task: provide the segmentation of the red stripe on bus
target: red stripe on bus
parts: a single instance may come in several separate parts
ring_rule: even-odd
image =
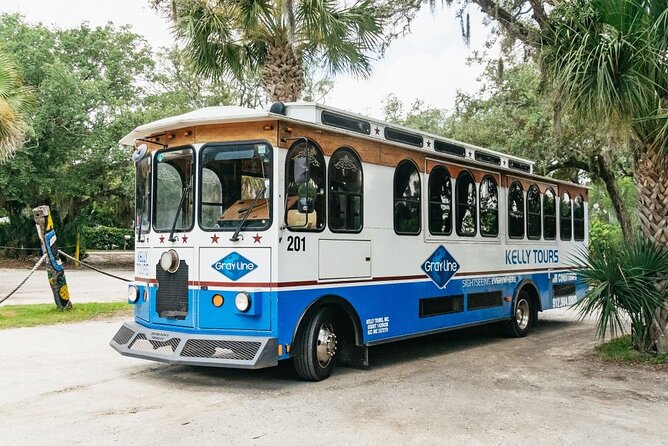
[[[324,286],[336,284],[350,284],[361,283],[384,282],[407,280],[429,279],[426,275],[411,275],[409,276],[388,276],[378,277],[367,279],[327,281],[323,282],[315,281],[269,282],[229,282],[207,281],[189,281],[187,285],[194,286],[222,286],[247,287],[280,288],[306,286]],[[541,271],[548,271],[544,268],[535,268],[516,271],[501,270],[495,271],[457,273],[453,278],[462,277],[486,275],[503,275],[518,274]],[[136,277],[134,281],[154,284],[158,283],[156,279],[152,279]],[[551,272],[566,270],[573,268],[567,267],[550,268]]]

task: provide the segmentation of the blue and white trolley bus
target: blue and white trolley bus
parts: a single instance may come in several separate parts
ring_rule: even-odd
[[[135,279],[128,289],[128,299],[134,306],[134,321],[122,325],[110,345],[124,355],[172,363],[258,369],[292,358],[299,376],[310,381],[329,377],[335,364],[368,367],[368,346],[478,324],[503,323],[511,336],[524,337],[536,322],[538,312],[573,304],[586,290],[564,261],[587,243],[587,188],[533,174],[533,162],[316,104],[308,103],[275,103],[269,111],[230,107],[206,108],[140,126],[120,141],[133,147],[136,167],[136,248]]]

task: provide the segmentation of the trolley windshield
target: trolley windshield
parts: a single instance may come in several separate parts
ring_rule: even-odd
[[[203,230],[235,230],[240,226],[244,229],[267,229],[271,223],[271,200],[269,200],[272,184],[272,163],[271,146],[266,143],[235,143],[233,144],[210,144],[202,148],[200,168],[200,224]]]

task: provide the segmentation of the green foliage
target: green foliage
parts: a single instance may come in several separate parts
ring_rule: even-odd
[[[88,250],[126,249],[130,250],[134,249],[134,233],[133,229],[129,228],[128,229],[102,226],[97,226],[93,227],[85,227],[81,234],[81,245]]]
[[[562,97],[565,108],[571,110],[583,121],[602,121],[612,133],[631,133],[646,145],[654,145],[661,150],[668,150],[665,135],[662,131],[668,124],[666,102],[668,98],[668,65],[665,58],[668,45],[666,34],[668,27],[668,4],[663,0],[577,0],[566,2],[560,2],[551,13],[552,23],[550,30],[544,37],[544,50],[542,54],[542,65]]]
[[[621,229],[618,224],[614,224],[606,223],[596,219],[591,219],[589,229],[589,249],[593,251],[602,252],[607,252],[621,245],[623,239]]]
[[[42,325],[50,325],[64,323],[70,323],[94,319],[107,318],[131,314],[132,306],[124,302],[108,302],[106,303],[84,303],[74,304],[72,308],[67,310],[60,310],[53,304],[15,305],[3,305],[0,309],[0,329],[4,329],[22,327],[32,327]]]
[[[76,28],[63,30],[27,23],[18,15],[0,14],[0,41],[4,51],[11,54],[25,83],[35,90],[36,101],[30,124],[32,129],[23,148],[16,153],[11,162],[0,166],[0,214],[9,216],[13,224],[0,230],[4,245],[37,246],[30,209],[46,203],[58,217],[55,223],[61,246],[74,246],[77,231],[86,226],[104,225],[129,228],[134,219],[134,169],[128,150],[118,145],[118,140],[138,125],[201,107],[246,101],[244,105],[257,105],[258,90],[250,85],[241,90],[227,84],[208,82],[197,76],[181,50],[167,49],[155,54],[144,40],[124,27],[105,26],[92,28],[85,23]]]
[[[596,347],[597,356],[605,361],[631,363],[664,364],[668,363],[668,357],[664,354],[653,355],[648,353],[639,351],[633,348],[633,343],[630,335],[625,335],[613,339]]]
[[[27,116],[34,98],[32,89],[22,85],[22,81],[15,63],[7,54],[0,52],[0,163],[5,161],[17,150],[22,146],[26,132],[28,131]]]
[[[643,351],[650,350],[652,341],[650,329],[659,308],[668,297],[663,283],[668,275],[668,250],[654,244],[646,239],[637,239],[633,243],[619,245],[608,249],[592,250],[582,255],[578,261],[579,273],[590,288],[584,298],[575,305],[581,317],[594,316],[597,320],[597,335],[603,338],[609,333],[614,336],[625,331],[624,326],[626,317],[630,320],[631,334],[634,348]]]
[[[370,73],[372,59],[371,54],[382,42],[383,25],[379,10],[372,1],[362,0],[347,7],[332,0],[317,1],[301,0],[287,2],[266,0],[261,1],[151,0],[153,6],[174,20],[177,34],[185,43],[197,71],[211,79],[219,80],[234,78],[241,83],[261,76],[268,95],[273,96],[279,91],[303,90],[303,74],[312,64],[331,73],[348,72],[365,77]],[[283,88],[296,82],[295,88]],[[296,100],[284,96],[281,100]]]

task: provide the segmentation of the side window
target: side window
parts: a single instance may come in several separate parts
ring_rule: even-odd
[[[429,232],[434,235],[449,235],[452,231],[452,186],[450,177],[446,169],[441,166],[436,166],[431,172],[429,177],[428,188],[429,205],[428,212]]]
[[[458,235],[471,237],[476,235],[477,229],[477,217],[476,188],[473,176],[467,171],[462,171],[457,179],[456,186],[457,213],[456,230]]]
[[[320,148],[311,141],[307,144],[303,142],[298,142],[291,147],[287,155],[285,195],[286,203],[285,207],[286,211],[285,220],[290,229],[297,230],[314,230],[318,231],[324,228],[326,219],[325,204],[326,168],[324,156]]]
[[[583,241],[585,238],[585,221],[584,204],[583,199],[581,195],[577,195],[574,200],[573,205],[573,212],[574,234],[574,239],[577,241]]]
[[[571,240],[572,236],[571,215],[571,202],[570,195],[565,191],[561,197],[560,208],[560,235],[562,240]]]
[[[552,240],[556,239],[557,226],[556,223],[556,200],[554,192],[551,188],[545,191],[543,198],[543,214],[544,238],[547,240]]]
[[[513,182],[508,191],[508,233],[510,238],[524,238],[524,195],[522,187],[519,182]]]
[[[394,229],[397,234],[407,234],[414,235],[420,233],[421,221],[421,209],[420,205],[421,195],[421,184],[419,171],[415,163],[409,160],[404,160],[400,162],[395,171],[394,180]]]
[[[480,232],[482,236],[491,237],[496,237],[498,234],[498,191],[496,181],[491,176],[486,176],[482,181],[480,185],[479,197],[480,203]]]
[[[362,166],[359,158],[353,150],[348,148],[340,148],[332,155],[329,165],[329,221],[330,229],[334,232],[360,232],[363,224],[363,177]]]
[[[527,237],[532,240],[537,240],[541,238],[541,198],[539,188],[535,185],[531,185],[528,190],[526,199],[527,205]]]

